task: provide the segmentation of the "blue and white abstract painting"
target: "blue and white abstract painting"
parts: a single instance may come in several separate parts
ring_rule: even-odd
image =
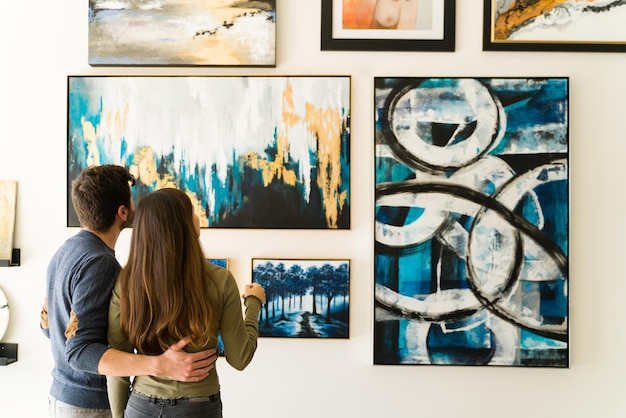
[[[115,164],[127,167],[137,180],[134,190],[136,202],[148,192],[167,187],[179,188],[188,194],[203,227],[214,228],[308,229],[350,229],[350,76],[69,76],[68,81],[68,191],[72,180],[85,168],[92,165]],[[68,226],[79,225],[68,193]]]
[[[501,366],[569,367],[568,265],[569,195],[569,124],[568,120],[569,80],[565,78],[449,78],[375,78],[375,301],[374,364],[496,365]]]

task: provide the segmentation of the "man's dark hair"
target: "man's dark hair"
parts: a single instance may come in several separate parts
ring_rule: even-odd
[[[83,170],[79,176],[72,182],[72,202],[76,213],[82,227],[86,227],[95,231],[106,231],[113,225],[119,206],[123,205],[130,208],[131,202],[131,193],[129,185],[134,185],[134,178],[126,168],[115,165],[103,165],[99,166],[93,166]]]

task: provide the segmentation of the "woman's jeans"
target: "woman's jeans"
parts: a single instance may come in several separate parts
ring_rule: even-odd
[[[131,392],[125,411],[124,418],[157,418],[161,417],[176,418],[180,417],[191,418],[222,418],[222,404],[219,392],[217,394],[205,397],[199,397],[175,399],[163,399],[148,397]]]
[[[57,400],[55,398],[49,397],[49,410],[51,418],[108,418],[112,417],[110,409],[92,409],[76,407]]]

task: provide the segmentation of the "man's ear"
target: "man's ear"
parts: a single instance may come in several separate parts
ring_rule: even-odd
[[[117,215],[119,216],[122,221],[126,222],[128,218],[128,214],[129,212],[125,205],[120,205],[118,208]]]

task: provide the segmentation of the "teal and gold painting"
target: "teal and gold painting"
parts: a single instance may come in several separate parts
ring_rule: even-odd
[[[71,181],[85,168],[92,165],[115,164],[127,167],[136,179],[134,194],[136,201],[151,191],[166,187],[174,187],[186,191],[193,203],[203,228],[310,229],[350,229],[350,76],[68,76],[68,218],[68,226],[79,226],[69,195]]]
[[[569,82],[567,78],[375,78],[375,269],[374,364],[483,365],[542,367],[569,367],[568,261],[569,237]]]

